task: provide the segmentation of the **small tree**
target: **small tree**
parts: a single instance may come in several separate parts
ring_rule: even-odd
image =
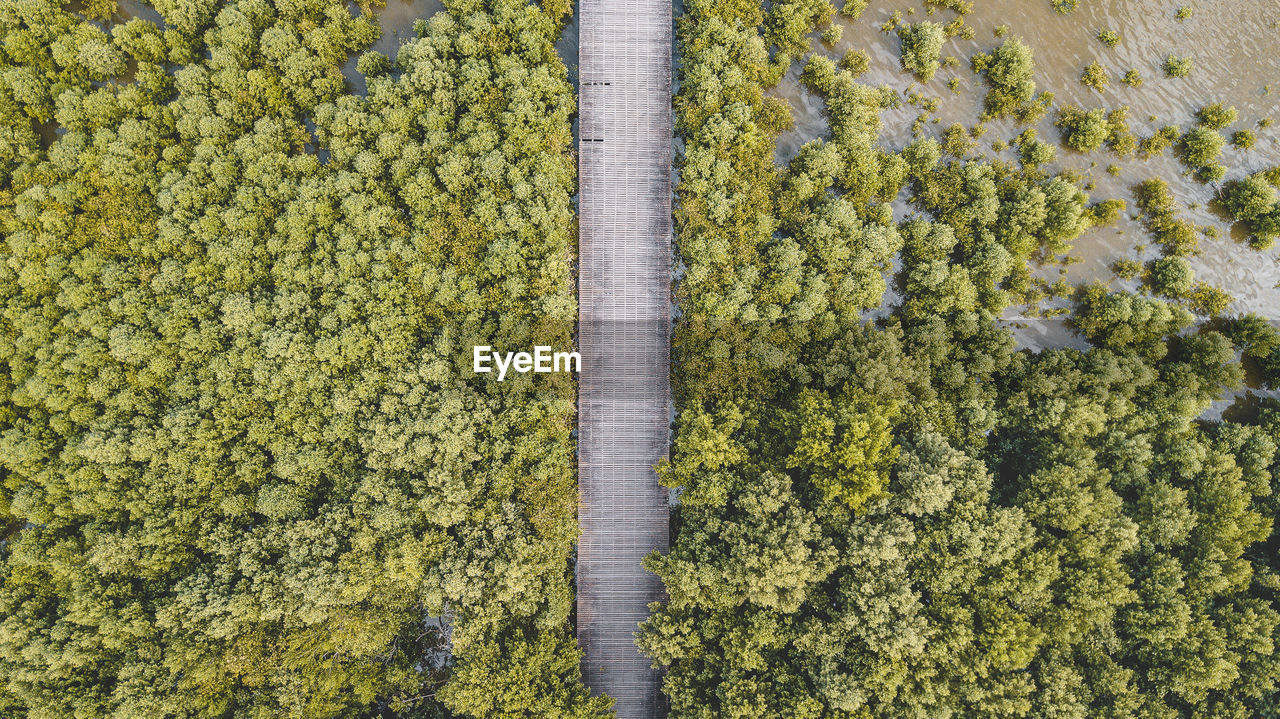
[[[942,44],[945,40],[945,31],[943,25],[926,21],[919,23],[904,25],[899,28],[898,33],[901,43],[901,61],[903,68],[916,74],[921,80],[926,82],[932,79],[939,68]]]

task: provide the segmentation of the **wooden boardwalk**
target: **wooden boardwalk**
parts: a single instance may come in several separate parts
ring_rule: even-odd
[[[612,696],[619,719],[647,719],[665,716],[660,675],[633,645],[637,624],[648,616],[648,603],[664,598],[660,581],[641,567],[641,559],[653,550],[668,550],[668,491],[658,485],[653,467],[667,453],[670,403],[669,368],[671,252],[671,0],[579,0],[579,123],[580,311],[579,346],[582,358],[579,392],[579,519],[581,528],[577,564],[577,633],[584,651],[583,676],[594,692]]]

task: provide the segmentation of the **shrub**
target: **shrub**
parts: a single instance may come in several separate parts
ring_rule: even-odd
[[[1206,316],[1218,316],[1228,309],[1233,300],[1231,296],[1223,290],[1203,282],[1197,282],[1186,298],[1193,311]]]
[[[1106,142],[1107,146],[1117,155],[1121,157],[1127,157],[1133,154],[1138,146],[1138,142],[1128,123],[1129,107],[1122,107],[1107,113],[1108,135]]]
[[[846,0],[840,10],[840,14],[846,17],[853,19],[859,18],[869,5],[870,0]]]
[[[1111,268],[1113,273],[1120,279],[1132,279],[1138,276],[1143,270],[1143,265],[1139,261],[1132,259],[1126,258],[1118,260],[1112,264]]]
[[[1262,372],[1267,387],[1271,389],[1280,389],[1280,331],[1270,322],[1256,315],[1249,314],[1238,319],[1228,333],[1234,343],[1244,354],[1255,359]]]
[[[1115,47],[1118,43],[1120,39],[1119,34],[1112,30],[1108,29],[1102,29],[1097,34],[1096,38],[1108,47]]]
[[[1180,22],[1190,18],[1193,14],[1193,10],[1190,6],[1184,5],[1178,8],[1175,13],[1175,19]]]
[[[1126,203],[1122,200],[1112,198],[1096,203],[1088,209],[1091,226],[1104,226],[1113,223],[1123,214],[1127,207]]]
[[[1080,80],[1085,85],[1099,91],[1104,90],[1110,82],[1110,78],[1105,68],[1096,61],[1086,67],[1082,73]]]
[[[1172,298],[1181,298],[1186,296],[1191,292],[1194,281],[1194,273],[1189,262],[1185,257],[1171,256],[1158,259],[1149,263],[1144,283],[1154,292]]]
[[[1189,58],[1169,55],[1166,59],[1163,65],[1163,69],[1167,77],[1174,78],[1184,78],[1190,75],[1193,68],[1193,61]]]
[[[802,84],[815,93],[824,95],[831,92],[836,85],[837,69],[836,63],[827,56],[818,54],[811,54],[801,72],[800,79]]]
[[[1193,169],[1202,180],[1213,181],[1220,179],[1225,170],[1217,162],[1225,145],[1225,140],[1219,132],[1203,127],[1195,127],[1184,134],[1180,142],[1180,158],[1184,164]]]
[[[1151,232],[1166,254],[1176,256],[1184,256],[1194,254],[1198,248],[1198,239],[1195,226],[1177,216],[1178,206],[1167,182],[1160,179],[1153,179],[1142,183],[1134,189],[1138,208],[1144,213],[1144,227]]]
[[[1095,283],[1084,288],[1080,293],[1073,324],[1087,338],[1096,345],[1120,352],[1134,351],[1150,360],[1162,359],[1167,353],[1166,339],[1192,324],[1193,318],[1187,310],[1162,301],[1143,297],[1127,292],[1109,292],[1104,286]]]
[[[989,84],[989,90],[985,98],[984,120],[1009,116],[1025,123],[1032,122],[1042,116],[1052,99],[1052,94],[1044,93],[1037,98],[1034,77],[1034,62],[1031,49],[1017,37],[1010,37],[988,54],[980,54],[973,57],[972,64],[975,71],[983,75]]]
[[[1248,150],[1255,146],[1257,141],[1257,137],[1255,133],[1247,129],[1234,132],[1231,137],[1231,144],[1235,147],[1242,150]]]
[[[1196,114],[1198,123],[1203,127],[1214,130],[1221,130],[1237,121],[1238,114],[1235,108],[1230,106],[1223,106],[1220,102],[1199,109]]]
[[[1136,88],[1141,86],[1144,83],[1140,73],[1137,69],[1130,69],[1121,77],[1121,82],[1127,86]]]
[[[914,73],[923,81],[931,80],[940,66],[941,47],[945,39],[944,27],[936,23],[926,21],[902,26],[898,30],[900,41],[901,63],[904,69]]]
[[[1280,235],[1280,205],[1277,205],[1269,212],[1259,217],[1251,223],[1252,233],[1249,239],[1249,245],[1255,249],[1262,250],[1269,249]]]
[[[1176,142],[1181,134],[1179,129],[1175,126],[1164,126],[1154,135],[1143,140],[1139,144],[1139,155],[1145,159],[1162,153]]]
[[[1280,235],[1280,202],[1277,198],[1277,190],[1267,179],[1266,174],[1258,173],[1239,180],[1232,181],[1225,184],[1220,193],[1219,202],[1230,214],[1235,221],[1244,223],[1251,233],[1248,244],[1259,249],[1269,248]]]
[[[975,31],[970,27],[966,25],[963,18],[956,18],[944,25],[944,33],[946,37],[959,37],[963,39],[973,39],[975,36]]]
[[[1280,330],[1266,319],[1256,314],[1250,313],[1231,320],[1225,334],[1242,353],[1256,359],[1268,358],[1280,352]]]
[[[370,51],[361,55],[357,61],[356,70],[363,75],[370,78],[387,74],[392,68],[392,63],[386,55],[376,51]]]
[[[849,50],[844,54],[839,63],[840,69],[846,70],[856,77],[865,73],[869,70],[870,62],[869,54],[862,50]]]
[[[1050,143],[1038,139],[1034,129],[1027,129],[1014,141],[1018,148],[1019,161],[1025,166],[1031,168],[1052,162],[1056,159],[1056,148]]]
[[[961,16],[969,15],[973,10],[975,3],[971,0],[925,0],[924,4],[930,7],[930,13],[933,7],[937,7],[950,10]]]
[[[1099,149],[1109,137],[1110,129],[1105,111],[1100,108],[1086,111],[1075,107],[1066,107],[1061,110],[1056,125],[1062,129],[1064,143],[1070,148],[1080,152],[1086,152]]]
[[[821,37],[824,42],[830,45],[833,45],[839,42],[842,36],[843,26],[837,23],[832,23],[822,32]]]
[[[942,147],[944,151],[958,158],[963,158],[971,152],[976,144],[971,138],[969,133],[960,123],[954,123],[942,132]]]

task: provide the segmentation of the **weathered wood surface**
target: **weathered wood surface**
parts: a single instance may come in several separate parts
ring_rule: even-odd
[[[579,0],[579,123],[580,311],[579,344],[582,357],[579,392],[579,519],[581,527],[577,564],[577,633],[584,651],[583,676],[594,692],[614,696],[619,719],[648,719],[665,715],[660,675],[633,645],[637,624],[648,616],[648,603],[663,598],[660,581],[641,567],[641,559],[653,550],[668,550],[668,492],[659,486],[652,467],[667,454],[670,398],[669,369],[671,249],[671,5],[669,0]]]

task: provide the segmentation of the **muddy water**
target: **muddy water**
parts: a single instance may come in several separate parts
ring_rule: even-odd
[[[394,60],[400,45],[403,41],[414,37],[413,25],[418,20],[427,20],[444,7],[440,0],[387,0],[386,7],[375,10],[383,35],[368,49],[380,52]]]
[[[165,27],[165,23],[159,13],[153,7],[138,0],[117,0],[117,10],[111,20],[116,23],[123,23],[135,18],[139,18],[150,21],[160,27]]]
[[[943,56],[955,56],[961,63],[941,69],[930,83],[922,84],[900,69],[897,35],[880,33],[879,25],[899,10],[907,23],[928,19],[945,23],[956,16],[941,9],[930,16],[919,1],[877,0],[859,20],[837,19],[844,27],[842,41],[833,46],[816,43],[817,50],[838,59],[849,49],[862,49],[871,57],[871,69],[861,81],[905,92],[916,88],[939,100],[938,123],[929,125],[932,135],[954,122],[976,125],[986,85],[969,68],[969,58],[997,46],[996,26],[1008,25],[1010,35],[1020,35],[1035,52],[1038,88],[1055,93],[1057,106],[1072,104],[1087,108],[1129,106],[1131,127],[1141,138],[1165,123],[1190,127],[1195,110],[1214,101],[1235,106],[1241,117],[1227,132],[1248,128],[1258,132],[1258,145],[1245,152],[1227,146],[1221,161],[1229,168],[1228,179],[1280,164],[1280,27],[1280,3],[1275,0],[1237,0],[1195,3],[1196,13],[1181,23],[1172,16],[1175,5],[1161,0],[1088,0],[1072,15],[1055,14],[1047,0],[982,0],[965,22],[976,31],[974,40],[952,38],[944,45]],[[1275,249],[1260,253],[1242,244],[1239,227],[1233,240],[1230,224],[1208,206],[1216,188],[1196,182],[1170,154],[1149,160],[1121,159],[1105,151],[1079,155],[1059,146],[1059,160],[1052,169],[1074,169],[1095,183],[1093,199],[1121,198],[1130,204],[1130,214],[1113,226],[1093,229],[1078,240],[1074,254],[1083,260],[1066,273],[1071,281],[1101,280],[1119,286],[1107,267],[1124,256],[1144,260],[1157,256],[1153,249],[1137,250],[1152,240],[1133,217],[1131,186],[1156,176],[1169,181],[1189,221],[1219,229],[1219,239],[1202,238],[1200,255],[1192,260],[1199,278],[1225,288],[1236,300],[1231,311],[1252,311],[1280,321],[1280,257]],[[792,104],[796,128],[779,139],[778,159],[786,162],[805,141],[827,135],[822,102],[799,87],[797,66],[775,90]],[[1020,342],[1027,347],[1081,346],[1060,321],[1012,318]],[[921,110],[906,104],[884,113],[883,143],[894,150],[911,141],[911,125]],[[989,155],[1012,159],[1011,151],[991,152],[990,142],[1012,139],[1021,129],[1008,122],[993,122],[978,146]],[[1100,93],[1078,82],[1083,67],[1096,60],[1106,68],[1113,82]],[[1191,57],[1195,67],[1187,79],[1165,79],[1160,65],[1168,54]],[[1131,67],[1140,71],[1145,83],[1139,88],[1126,87],[1118,79]],[[1052,113],[1037,126],[1042,139],[1058,141]],[[1109,49],[1094,37],[1101,28],[1118,32],[1121,42]],[[1266,116],[1278,124],[1259,130],[1256,122]],[[1112,163],[1122,168],[1118,178],[1105,172]],[[952,77],[959,81],[958,93],[946,87]],[[1269,83],[1276,85],[1271,95],[1263,89]]]

